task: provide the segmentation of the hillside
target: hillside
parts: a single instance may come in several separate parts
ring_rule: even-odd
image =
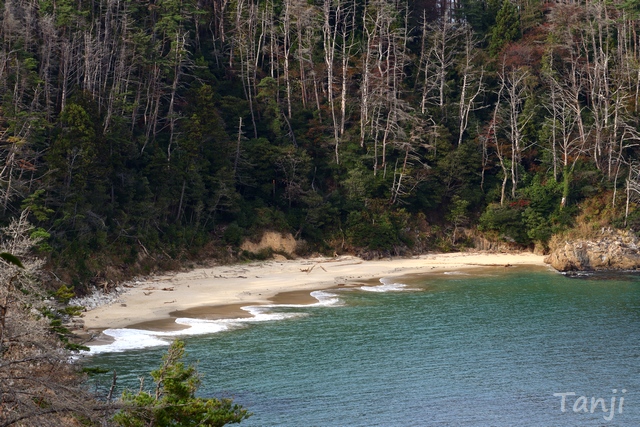
[[[81,292],[91,285],[103,285],[136,274],[177,267],[189,259],[249,257],[240,247],[245,239],[259,241],[264,230],[289,233],[304,243],[299,252],[352,253],[369,256],[453,249],[473,244],[472,229],[494,242],[544,250],[553,235],[571,226],[581,203],[597,203],[610,225],[637,229],[640,168],[637,159],[640,79],[639,10],[634,2],[545,3],[537,0],[496,2],[370,1],[317,0],[313,1],[127,0],[58,1],[13,0],[1,2],[0,35],[0,225],[7,225],[25,209],[41,242],[39,249],[57,279]]]

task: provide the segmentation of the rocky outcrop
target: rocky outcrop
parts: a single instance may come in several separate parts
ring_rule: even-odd
[[[555,239],[550,245],[551,252],[544,261],[559,271],[610,270],[633,270],[640,269],[640,240],[631,232],[619,230],[602,229],[597,238],[568,240]]]
[[[498,237],[490,238],[485,234],[481,233],[476,230],[464,230],[465,236],[472,242],[472,246],[475,250],[482,251],[507,253],[520,251],[526,248],[525,247],[514,242]]]
[[[264,250],[271,250],[275,252],[282,252],[291,255],[295,254],[298,243],[290,233],[281,233],[270,231],[263,233],[260,242],[253,242],[247,239],[241,246],[241,250],[247,251],[253,253],[258,253]]]

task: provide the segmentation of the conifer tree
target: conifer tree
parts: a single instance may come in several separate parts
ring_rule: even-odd
[[[491,55],[496,55],[507,43],[518,40],[521,36],[520,21],[516,6],[509,0],[504,0],[503,4],[496,17],[496,23],[492,30],[489,51]]]
[[[136,394],[125,392],[123,396],[123,401],[127,406],[113,418],[117,424],[124,427],[135,427],[152,426],[156,427],[171,426],[187,427],[191,426],[218,427],[231,423],[238,423],[252,415],[239,405],[233,403],[230,399],[202,398],[194,397],[200,383],[200,379],[194,366],[185,367],[182,359],[185,353],[183,341],[176,340],[172,343],[167,353],[163,358],[162,366],[151,373],[156,385],[154,392],[142,391]]]

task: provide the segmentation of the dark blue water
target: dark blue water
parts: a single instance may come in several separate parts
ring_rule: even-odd
[[[204,375],[200,395],[232,397],[255,414],[242,425],[251,426],[551,426],[640,426],[640,277],[631,275],[592,279],[570,279],[546,270],[517,267],[512,269],[488,268],[465,274],[442,274],[405,279],[408,286],[404,291],[368,292],[357,289],[338,291],[343,306],[275,309],[284,312],[305,312],[305,316],[248,325],[244,328],[186,339],[189,361],[198,361],[198,370]],[[158,366],[164,348],[156,348],[92,356],[91,364],[118,370],[120,385],[138,389],[140,377]],[[564,413],[558,393],[566,393]],[[610,405],[615,396],[613,414]]]

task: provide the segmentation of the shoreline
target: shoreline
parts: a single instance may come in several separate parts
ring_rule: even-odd
[[[334,258],[321,257],[281,261],[277,260],[199,268],[189,271],[152,277],[129,286],[115,301],[86,311],[80,316],[84,322],[84,330],[98,335],[84,344],[97,345],[105,342],[105,335],[100,333],[106,329],[135,328],[153,331],[177,331],[189,328],[174,322],[176,317],[191,317],[205,319],[229,319],[252,316],[240,307],[247,306],[278,304],[311,304],[317,301],[309,292],[354,285],[372,280],[479,267],[544,266],[543,256],[527,252],[512,253],[468,252],[443,254],[428,254],[407,258],[398,258],[367,261],[351,256],[342,256]]]

